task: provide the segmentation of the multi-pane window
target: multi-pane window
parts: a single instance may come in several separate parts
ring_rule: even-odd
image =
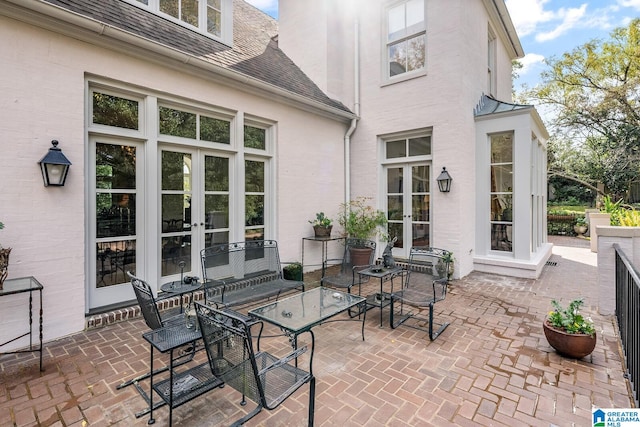
[[[159,106],[159,130],[160,134],[200,140],[225,144],[230,144],[230,132],[231,124],[229,120],[215,118],[192,112],[184,111],[167,107]]]
[[[408,0],[395,5],[387,10],[387,38],[386,43],[387,65],[387,78],[388,78],[425,69],[426,43],[426,32],[424,0]]]
[[[407,157],[411,157],[429,155],[431,154],[431,136],[421,136],[417,137],[397,139],[386,141],[386,158],[389,159]]]
[[[156,12],[162,16],[169,17],[181,24],[198,29],[200,32],[220,38],[229,43],[231,42],[230,29],[232,25],[224,26],[224,20],[231,21],[232,13],[232,0],[128,0],[134,4],[144,5],[153,12]]]
[[[490,137],[491,151],[491,190],[490,194],[491,202],[491,250],[506,252],[512,252],[513,232],[513,132],[494,134]]]

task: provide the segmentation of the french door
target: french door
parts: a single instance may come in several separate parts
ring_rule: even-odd
[[[409,251],[412,246],[430,246],[430,187],[431,168],[429,163],[406,163],[386,166],[386,194],[388,218],[389,239],[397,238],[393,251],[394,256],[402,258],[409,256]]]
[[[230,158],[211,151],[199,149],[175,149],[167,147],[160,150],[160,218],[161,222],[160,239],[160,275],[162,283],[179,278],[180,274],[201,276],[200,251],[205,247],[220,243],[229,242],[231,200],[230,199]]]
[[[93,172],[89,177],[91,192],[88,209],[92,220],[89,225],[90,243],[88,250],[89,256],[89,283],[88,301],[90,309],[129,300],[135,298],[126,273],[130,271],[135,272],[142,260],[138,242],[142,241],[143,221],[142,183],[143,145],[124,140],[104,137],[91,137],[90,142],[90,152],[89,159]]]

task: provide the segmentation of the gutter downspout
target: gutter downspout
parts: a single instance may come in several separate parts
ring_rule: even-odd
[[[345,204],[348,205],[351,199],[350,190],[350,153],[351,135],[355,132],[360,115],[360,84],[359,49],[359,22],[357,17],[354,24],[354,108],[355,118],[351,119],[351,124],[344,137],[344,146],[345,190]]]

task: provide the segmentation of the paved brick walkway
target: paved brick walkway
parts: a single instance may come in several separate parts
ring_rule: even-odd
[[[436,318],[450,321],[451,325],[436,341],[430,342],[424,333],[405,327],[392,330],[387,327],[379,328],[377,315],[368,315],[366,323],[366,341],[361,341],[359,324],[348,322],[329,323],[316,328],[316,355],[313,368],[317,378],[316,426],[444,426],[448,425],[535,426],[591,426],[591,407],[633,407],[624,374],[613,317],[601,317],[595,312],[596,254],[590,253],[587,241],[571,238],[550,237],[555,244],[551,262],[537,281],[475,273],[452,283],[447,300],[436,305]],[[24,354],[0,356],[0,426],[144,426],[148,418],[135,419],[134,414],[144,408],[144,403],[133,387],[116,390],[116,384],[148,370],[149,348],[140,337],[147,327],[138,319],[84,332],[45,345],[44,373],[38,372],[37,359]],[[565,301],[585,296],[586,310],[597,324],[598,344],[593,354],[582,360],[561,358],[548,345],[540,326],[553,298]],[[174,410],[174,426],[224,426],[247,411],[239,405],[239,396],[229,388],[219,389]],[[275,411],[263,411],[249,425],[274,426],[306,426],[307,386]],[[167,425],[168,409],[156,410],[156,425]]]

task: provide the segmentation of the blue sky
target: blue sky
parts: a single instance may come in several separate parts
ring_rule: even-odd
[[[544,69],[543,60],[548,57],[558,56],[594,38],[606,39],[614,28],[627,25],[632,18],[640,17],[640,0],[505,0],[526,55],[521,61],[525,67],[520,71],[520,77],[515,85],[518,89],[523,83],[533,87],[538,82],[540,73]],[[246,0],[251,4],[277,18],[278,0]]]

